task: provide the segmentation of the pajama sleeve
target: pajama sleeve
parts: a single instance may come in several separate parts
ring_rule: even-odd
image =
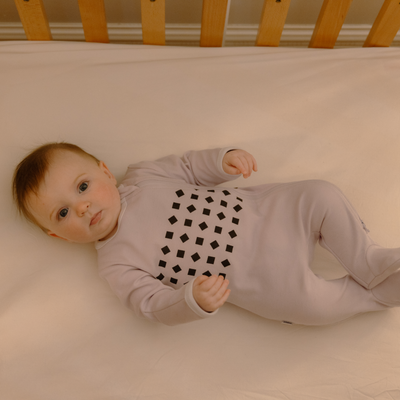
[[[126,186],[133,185],[141,187],[147,183],[150,184],[152,180],[166,179],[176,181],[183,181],[190,184],[202,186],[215,186],[224,182],[236,179],[240,175],[232,175],[228,174],[223,170],[222,165],[223,158],[226,153],[234,148],[229,147],[208,150],[192,151],[187,152],[181,157],[173,155],[165,157],[155,161],[145,161],[130,165],[122,184]]]
[[[131,309],[139,316],[155,322],[159,322],[168,325],[174,325],[186,323],[206,318],[215,314],[218,310],[211,313],[205,311],[200,308],[193,297],[192,292],[193,279],[181,288],[177,290],[165,285],[146,272],[135,268],[131,266],[121,265],[114,265],[106,268],[101,273],[102,277],[106,279],[117,296],[125,306]]]

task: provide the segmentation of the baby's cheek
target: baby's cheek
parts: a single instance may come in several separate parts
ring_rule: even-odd
[[[109,202],[115,199],[115,192],[112,187],[104,185],[99,187],[97,193],[99,197],[101,200]]]

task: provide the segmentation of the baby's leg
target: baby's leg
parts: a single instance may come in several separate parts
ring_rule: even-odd
[[[291,310],[292,314],[288,318],[290,322],[307,325],[323,325],[336,323],[361,313],[385,310],[395,305],[386,303],[373,294],[374,290],[387,282],[385,281],[374,289],[369,290],[360,285],[349,275],[338,279],[327,281],[315,276],[309,276],[310,290],[308,293],[301,293],[296,303]],[[398,302],[400,306],[400,296],[397,296]],[[383,296],[386,300],[385,294],[383,289]],[[400,279],[398,279],[398,285],[400,285]],[[387,279],[388,282],[392,276]]]
[[[311,230],[315,233],[319,233],[319,243],[334,255],[354,279],[363,286],[369,289],[380,283],[400,267],[400,248],[392,249],[387,249],[378,245],[368,236],[365,228],[357,213],[343,194],[336,186],[324,181],[310,181],[314,183],[307,190],[309,205],[310,218]]]

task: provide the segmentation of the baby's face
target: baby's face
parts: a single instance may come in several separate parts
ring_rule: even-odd
[[[73,242],[86,243],[108,238],[116,231],[120,209],[120,197],[116,184],[116,180],[103,162],[98,165],[95,161],[69,151],[57,151],[51,159],[48,171],[43,182],[40,186],[37,196],[33,194],[29,197],[29,204],[32,214],[41,225],[48,230],[49,235]]]

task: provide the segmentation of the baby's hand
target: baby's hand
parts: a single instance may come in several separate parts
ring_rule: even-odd
[[[243,150],[233,150],[225,154],[222,162],[223,170],[227,173],[232,175],[243,174],[243,178],[247,178],[251,175],[252,171],[257,171],[257,164],[255,159],[252,155],[247,152]]]
[[[212,312],[218,309],[224,304],[228,297],[230,293],[230,289],[227,288],[229,281],[220,276],[213,275],[209,277],[203,275],[196,278],[193,284],[193,296],[197,303],[204,311],[208,312]]]

